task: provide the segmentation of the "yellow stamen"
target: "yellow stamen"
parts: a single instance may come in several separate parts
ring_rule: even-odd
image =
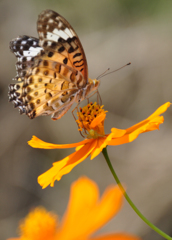
[[[86,135],[87,138],[97,138],[101,136],[101,137],[105,135],[104,130],[104,120],[106,115],[104,114],[108,111],[104,111],[103,106],[98,105],[95,101],[94,105],[92,102],[83,107],[84,108],[80,108],[80,112],[77,113],[78,117],[78,120],[75,121],[78,123],[79,129],[77,130],[81,131],[84,130],[84,132],[89,132]],[[105,117],[101,117],[101,122],[100,119],[100,115],[104,116]],[[93,121],[94,123],[92,127],[92,125]]]

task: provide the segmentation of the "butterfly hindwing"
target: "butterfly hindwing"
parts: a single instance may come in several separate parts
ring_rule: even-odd
[[[20,36],[14,39],[10,42],[10,49],[15,55],[17,59],[16,66],[16,70],[17,74],[14,80],[18,80],[18,78],[20,78],[19,80],[24,80],[24,77],[30,74],[31,72],[31,70],[35,63],[35,57],[39,55],[40,55],[41,52],[43,52],[43,47],[42,49],[39,45],[39,40],[36,38],[28,36],[22,35],[24,36]]]
[[[33,87],[29,93],[28,91],[26,102],[28,107],[28,115],[31,119],[40,115],[47,115],[54,114],[57,112],[61,111],[65,108],[71,106],[76,98],[76,94],[78,91],[79,85],[82,81],[83,77],[81,73],[78,71],[63,64],[50,60],[46,60],[40,59],[38,65],[33,69],[33,73],[30,77],[33,83],[32,85]],[[29,102],[27,101],[29,97]],[[58,116],[62,116],[61,114]],[[31,85],[28,86],[31,87]]]
[[[26,113],[31,119],[40,115],[48,115],[52,114],[61,110],[67,106],[72,102],[73,103],[75,95],[79,88],[83,78],[82,74],[78,71],[63,64],[50,60],[46,60],[38,58],[36,66],[32,70],[32,74],[29,75],[29,77],[25,78],[23,82],[19,82],[18,84],[10,84],[10,95],[12,100],[16,106],[20,108],[20,113]]]

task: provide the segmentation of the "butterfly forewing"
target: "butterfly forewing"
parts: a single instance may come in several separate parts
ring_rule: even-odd
[[[17,58],[16,68],[17,74],[16,78],[13,80],[18,80],[18,83],[10,84],[9,89],[9,100],[13,102],[15,107],[18,107],[21,114],[24,113],[32,119],[33,118],[42,115],[52,115],[52,119],[59,119],[67,112],[74,102],[85,99],[85,98],[95,87],[92,80],[88,79],[88,74],[86,57],[79,39],[75,32],[68,22],[60,15],[50,10],[45,10],[39,15],[38,20],[37,27],[39,39],[27,36],[20,36],[10,42],[10,48]]]
[[[46,51],[48,56],[52,58],[53,60],[58,59],[58,61],[76,69],[82,72],[84,78],[87,83],[88,79],[88,72],[87,63],[84,51],[79,39],[77,35],[71,26],[62,16],[55,12],[51,10],[45,10],[40,14],[38,19],[37,26],[39,37],[39,45],[43,47]]]

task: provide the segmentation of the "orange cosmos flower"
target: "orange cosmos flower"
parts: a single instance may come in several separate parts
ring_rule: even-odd
[[[97,105],[97,103],[92,104],[92,102],[80,110],[78,114],[78,118],[77,122],[79,127],[79,131],[83,131],[83,135],[85,135],[86,139],[80,142],[71,144],[63,144],[63,145],[48,143],[41,140],[35,136],[27,143],[34,148],[53,149],[58,149],[71,148],[76,147],[76,151],[70,155],[60,161],[53,163],[53,167],[38,177],[38,183],[44,188],[50,184],[50,186],[54,186],[54,180],[60,180],[62,176],[68,173],[78,164],[84,160],[91,154],[91,160],[97,156],[107,145],[118,145],[131,142],[137,138],[139,134],[150,131],[154,130],[159,129],[159,126],[164,120],[163,116],[159,116],[165,112],[170,105],[170,103],[168,102],[161,106],[151,115],[146,119],[127,129],[122,129],[112,128],[110,134],[104,134],[104,122],[106,115],[106,111],[103,110],[102,106]]]
[[[113,185],[108,187],[100,199],[99,195],[99,191],[98,187],[96,183],[85,177],[81,177],[71,185],[70,197],[67,209],[61,222],[59,224],[58,218],[54,213],[48,212],[42,207],[38,207],[34,210],[30,212],[26,218],[21,222],[20,227],[20,238],[12,238],[8,240],[82,240],[140,240],[137,237],[121,233],[105,235],[98,237],[90,237],[92,234],[106,224],[120,209],[122,205],[123,198],[123,194],[118,186]]]

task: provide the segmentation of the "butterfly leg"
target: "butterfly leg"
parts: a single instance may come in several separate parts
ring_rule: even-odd
[[[102,101],[99,91],[97,89],[96,93],[97,91],[97,103],[100,105],[102,105]]]
[[[89,98],[93,96],[95,94],[97,94],[97,103],[100,105],[102,105],[102,100],[100,94],[98,90],[97,89],[94,93],[87,98],[88,104],[89,102]]]
[[[75,112],[76,108],[78,113],[78,103],[77,106],[72,110],[72,114],[74,118],[75,122],[76,120],[76,118],[74,114],[74,110]]]

